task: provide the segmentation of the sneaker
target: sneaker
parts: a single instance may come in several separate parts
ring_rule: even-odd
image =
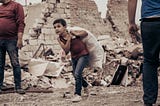
[[[80,95],[75,94],[73,98],[72,97],[72,102],[80,102],[82,99]]]
[[[23,88],[18,88],[17,90],[16,88],[16,93],[21,94],[25,94],[25,90],[21,89]]]
[[[89,96],[89,91],[88,87],[84,87],[84,96]]]

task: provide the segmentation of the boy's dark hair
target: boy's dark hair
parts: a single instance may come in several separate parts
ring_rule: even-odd
[[[59,23],[63,25],[63,26],[67,26],[67,24],[65,20],[61,18],[59,19],[54,20],[53,25],[57,23]]]

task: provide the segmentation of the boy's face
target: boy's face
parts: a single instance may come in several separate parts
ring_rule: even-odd
[[[57,23],[53,25],[55,30],[55,33],[58,35],[63,36],[63,34],[66,30],[66,26],[64,26],[60,23]]]

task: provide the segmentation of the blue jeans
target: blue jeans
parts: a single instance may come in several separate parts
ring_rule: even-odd
[[[73,70],[73,74],[75,78],[75,94],[81,95],[81,92],[82,86],[85,87],[89,86],[88,85],[88,84],[84,79],[82,75],[82,73],[86,65],[88,64],[89,60],[89,55],[85,55],[83,56],[82,56],[78,58],[74,58],[74,60],[72,57],[72,64]]]
[[[16,89],[20,88],[21,86],[21,70],[18,57],[18,51],[17,44],[17,40],[0,40],[0,86],[4,85],[3,84],[4,76],[4,72],[5,62],[6,52],[8,53],[11,63],[11,64],[13,68],[13,72],[15,85]]]
[[[158,78],[157,69],[159,65],[159,61],[160,45],[160,22],[158,21],[154,22],[141,22],[141,29],[142,39],[144,56],[143,69],[142,68],[143,72],[143,89],[144,93],[143,97],[144,103],[149,103],[153,104],[156,103],[158,92]]]

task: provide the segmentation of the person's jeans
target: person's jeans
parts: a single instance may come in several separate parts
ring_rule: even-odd
[[[145,104],[149,103],[153,104],[156,103],[158,92],[158,78],[157,69],[159,65],[159,61],[160,45],[160,22],[158,21],[156,22],[141,22],[141,30],[142,38],[144,57],[143,67],[142,71],[143,75],[143,89],[144,93],[143,98]]]
[[[74,60],[72,57],[72,64],[73,70],[73,74],[75,78],[75,94],[81,95],[81,92],[82,86],[85,87],[89,86],[88,85],[88,84],[84,79],[82,75],[82,73],[85,67],[88,63],[89,59],[89,55],[85,55],[83,56],[82,56],[78,58],[74,58]]]
[[[21,86],[21,70],[18,57],[18,51],[17,44],[17,40],[0,40],[0,86],[4,85],[3,84],[4,76],[4,72],[5,62],[6,52],[8,53],[11,63],[11,64],[13,68],[13,72],[15,85],[16,89],[20,88]]]

